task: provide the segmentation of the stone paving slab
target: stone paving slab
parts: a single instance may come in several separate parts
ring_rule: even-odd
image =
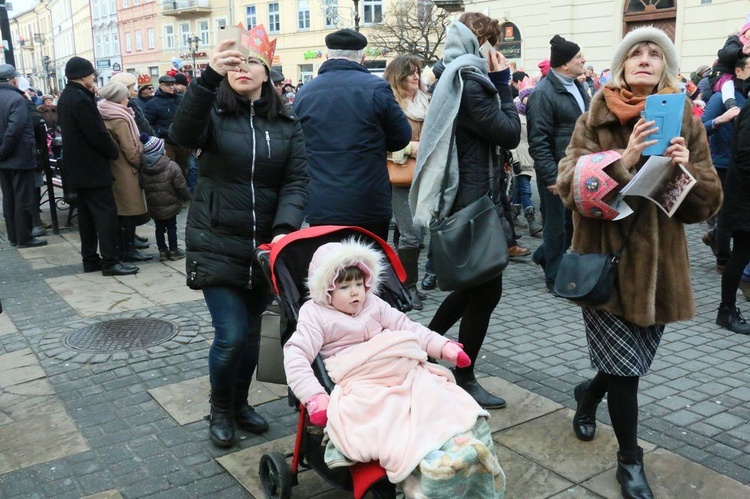
[[[184,275],[177,272],[171,267],[158,262],[141,264],[139,273],[131,276],[105,277],[98,273],[90,273],[47,279],[48,285],[64,299],[83,317],[88,317],[108,314],[202,299],[202,293],[192,290],[185,285]]]
[[[262,455],[269,452],[280,452],[285,454],[293,452],[295,436],[291,435],[286,437],[269,442],[221,457],[216,460],[254,497],[259,499],[265,497],[259,474],[259,466]],[[321,497],[321,494],[330,499],[340,499],[351,498],[351,494],[338,490],[326,482],[314,471],[306,471],[298,474],[299,484],[293,488],[292,498],[304,498]],[[291,463],[290,457],[286,462]]]
[[[88,445],[56,396],[52,387],[38,363],[35,355],[28,348],[0,356],[0,475],[23,468],[65,457],[89,450]]]
[[[750,487],[746,486],[735,480],[712,471],[664,449],[657,449],[644,455],[644,463],[649,484],[657,498],[697,498],[746,499],[750,496]],[[620,489],[615,476],[615,467],[587,480],[582,485],[605,497],[619,497]]]
[[[506,498],[543,498],[550,497],[569,489],[575,485],[554,472],[496,442],[495,448],[502,468],[506,476]]]
[[[573,432],[571,423],[574,411],[563,409],[492,435],[496,442],[553,471],[573,483],[580,483],[610,468],[616,461],[617,443],[612,430],[605,425],[598,424],[595,440],[588,442],[579,441]],[[640,445],[647,451],[653,450],[655,446],[641,440]]]
[[[0,316],[0,336],[6,335],[10,335],[18,331],[10,317],[8,313],[2,313]]]
[[[149,390],[151,395],[181,426],[203,420],[208,413],[210,388],[209,376],[202,377],[178,383],[167,385]],[[286,397],[287,391],[285,386],[269,384],[253,381],[250,388],[249,401],[251,405],[257,406],[270,401]]]
[[[559,404],[497,377],[486,377],[477,379],[483,387],[489,391],[503,397],[508,404],[504,409],[489,410],[490,414],[489,425],[492,433],[507,429],[553,412],[564,407]]]
[[[79,251],[80,246],[80,242],[71,242],[60,235],[54,236],[48,230],[48,235],[43,238],[49,243],[45,246],[33,248],[27,248],[18,250],[22,257],[28,261],[32,269],[36,270],[41,269],[52,268],[67,265],[81,264],[81,259]]]

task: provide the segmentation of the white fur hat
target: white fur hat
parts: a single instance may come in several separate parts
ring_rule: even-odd
[[[651,42],[659,46],[664,54],[667,65],[671,68],[673,76],[677,75],[679,68],[679,58],[675,46],[666,33],[660,29],[652,26],[645,26],[634,29],[627,34],[616,48],[609,68],[615,68],[621,64],[629,50],[636,45],[643,42]]]
[[[377,292],[380,282],[380,275],[385,269],[384,255],[372,246],[353,238],[344,241],[324,244],[316,250],[309,265],[308,278],[308,287],[311,299],[320,304],[330,305],[331,301],[330,293],[335,287],[334,282],[341,271],[350,266],[357,266],[365,275],[365,286],[367,291]]]

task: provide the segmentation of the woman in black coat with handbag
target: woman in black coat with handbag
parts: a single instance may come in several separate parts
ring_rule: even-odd
[[[209,369],[211,388],[210,438],[217,447],[230,447],[235,439],[235,426],[255,434],[268,430],[267,421],[248,404],[249,387],[258,360],[261,316],[268,302],[269,294],[261,269],[253,263],[253,253],[259,245],[277,240],[300,227],[307,200],[308,175],[304,140],[299,122],[288,115],[269,78],[269,72],[274,50],[263,27],[259,24],[249,32],[250,54],[245,58],[231,40],[220,41],[204,74],[191,82],[171,127],[171,137],[181,146],[202,151],[199,160],[199,176],[188,216],[186,230],[186,269],[188,287],[202,290],[216,331],[209,353]]]
[[[487,59],[481,59],[479,48],[486,41],[494,46],[499,39],[500,27],[498,22],[481,13],[465,13],[449,28],[446,40],[445,59],[446,67],[433,94],[431,108],[426,116],[422,138],[433,136],[443,123],[455,123],[455,152],[458,164],[458,184],[449,187],[455,190],[455,199],[446,214],[453,214],[491,192],[498,198],[503,173],[498,148],[514,149],[520,141],[520,122],[509,85],[510,71],[508,61],[498,52],[492,51]],[[442,303],[429,325],[430,329],[445,334],[457,321],[461,320],[458,339],[472,362],[471,367],[455,369],[456,382],[470,394],[483,408],[503,408],[506,404],[505,400],[486,391],[477,381],[474,374],[474,367],[488,327],[490,318],[502,295],[502,274],[488,281],[472,287],[452,292]],[[435,217],[434,211],[441,184],[429,175],[430,165],[425,164],[423,179],[416,178],[410,193],[410,200],[415,222],[425,224]],[[446,154],[437,152],[439,148],[425,150],[423,145],[418,153],[429,155],[424,162],[434,163],[436,170],[444,171],[447,159]],[[454,94],[456,88],[462,88],[460,95]],[[422,165],[421,156],[418,160],[418,171]],[[459,103],[457,111],[451,102]]]

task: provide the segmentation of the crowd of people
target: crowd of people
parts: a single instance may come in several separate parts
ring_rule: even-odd
[[[428,297],[418,289],[420,257],[428,224],[440,217],[452,215],[489,193],[503,224],[509,254],[513,259],[531,253],[518,243],[520,229],[543,240],[531,258],[541,267],[546,288],[554,297],[558,272],[565,253],[608,254],[621,250],[619,275],[612,296],[602,304],[580,304],[594,377],[575,387],[574,434],[585,442],[595,438],[597,406],[605,396],[618,444],[616,476],[624,498],[653,498],[643,467],[643,452],[637,443],[639,377],[648,372],[667,324],[689,319],[695,313],[684,224],[708,221],[712,227],[702,239],[715,252],[717,270],[723,272],[721,301],[716,323],[734,332],[750,335],[750,327],[735,304],[738,286],[750,300],[750,210],[746,176],[750,163],[746,80],[750,75],[750,21],[720,49],[715,66],[701,66],[687,79],[678,74],[678,54],[670,38],[658,28],[642,27],[629,32],[614,50],[610,67],[597,75],[578,44],[557,34],[550,41],[550,55],[531,76],[497,52],[479,50],[486,42],[495,47],[500,38],[500,22],[480,13],[465,13],[448,28],[443,59],[431,69],[432,81],[423,78],[424,62],[410,54],[393,59],[381,79],[364,68],[366,37],[348,28],[326,35],[327,57],[315,78],[296,87],[271,66],[275,48],[262,25],[254,27],[242,52],[230,39],[219,43],[201,76],[191,79],[178,71],[137,87],[135,77],[123,72],[96,90],[92,62],[74,56],[66,66],[67,85],[58,99],[21,90],[13,66],[0,65],[0,181],[9,242],[20,247],[41,246],[37,173],[32,125],[40,119],[64,141],[64,183],[76,191],[83,270],[123,276],[139,272],[131,263],[152,259],[134,228],[154,219],[160,260],[186,259],[187,286],[202,291],[215,331],[208,361],[211,388],[209,437],[217,447],[233,446],[236,428],[263,434],[269,424],[247,401],[258,358],[261,316],[268,304],[268,285],[252,254],[259,245],[277,242],[303,225],[356,225],[387,241],[393,224],[397,234],[392,240],[406,271],[406,287],[417,310]],[[328,395],[311,376],[308,363],[319,353],[335,358],[387,330],[412,331],[430,357],[449,360],[455,367],[445,377],[471,399],[471,421],[455,431],[468,431],[488,410],[506,407],[505,399],[482,388],[473,374],[492,314],[502,297],[502,274],[446,296],[426,328],[382,311],[373,290],[377,264],[367,248],[356,247],[331,261],[322,282],[310,266],[311,299],[285,352],[290,386],[321,427],[330,420]],[[663,155],[698,180],[671,218],[646,199],[632,200],[634,215],[616,219],[593,215],[581,201],[580,158],[613,150],[619,158],[602,170],[619,191],[647,161],[642,151],[654,143],[655,123],[642,117],[648,95],[682,93],[686,95],[681,134],[671,139]],[[176,216],[189,200],[184,253],[177,245]],[[430,243],[422,290],[433,289],[441,281],[432,268]],[[389,179],[389,169],[410,169],[411,181]],[[459,321],[458,343],[442,337]],[[531,200],[534,177],[540,201],[538,209]]]

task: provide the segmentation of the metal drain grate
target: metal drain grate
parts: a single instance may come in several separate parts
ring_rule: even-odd
[[[102,353],[125,351],[135,349],[145,349],[165,342],[177,335],[178,327],[174,324],[165,320],[146,318],[134,318],[130,319],[118,319],[97,323],[74,331],[65,336],[63,341],[65,346],[78,351]]]

